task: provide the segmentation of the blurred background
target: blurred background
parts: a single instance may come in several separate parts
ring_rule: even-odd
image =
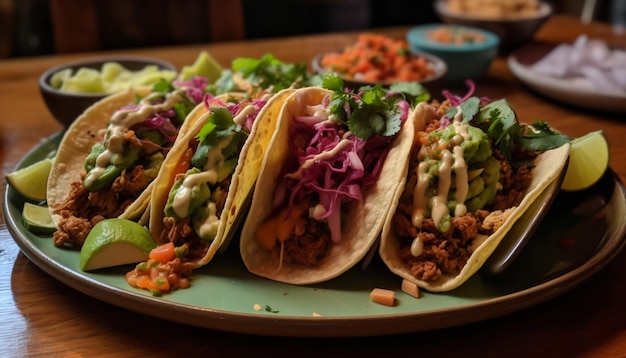
[[[438,21],[432,6],[432,1],[371,0],[172,0],[0,0],[0,58],[5,58],[139,47],[147,47],[234,40],[246,38],[262,38],[348,30],[360,31],[385,26],[410,25]],[[591,19],[615,23],[621,27],[625,26],[626,12],[626,0],[551,0],[556,13],[569,13],[587,20]]]

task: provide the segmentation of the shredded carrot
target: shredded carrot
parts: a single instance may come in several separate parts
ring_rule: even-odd
[[[420,81],[435,74],[425,58],[411,53],[406,41],[393,39],[383,35],[368,33],[363,33],[358,36],[356,43],[345,48],[340,52],[327,53],[322,58],[320,63],[323,68],[337,73],[347,79],[376,82]]]

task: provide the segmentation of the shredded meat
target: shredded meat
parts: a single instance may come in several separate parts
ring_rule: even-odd
[[[492,147],[495,158],[500,161],[500,174],[498,190],[493,201],[487,208],[458,217],[451,217],[451,228],[446,232],[439,232],[431,218],[425,218],[420,228],[414,226],[412,222],[413,209],[412,198],[417,179],[416,168],[419,163],[415,151],[411,156],[406,187],[393,218],[395,232],[401,241],[399,256],[407,264],[412,275],[420,280],[433,281],[439,279],[443,274],[455,275],[463,268],[471,254],[473,240],[479,235],[490,235],[497,230],[510,213],[510,208],[517,206],[521,202],[532,179],[532,170],[529,166],[513,167],[501,152]],[[531,161],[536,157],[537,153],[524,151],[519,148],[511,148],[516,162]],[[428,143],[427,134],[440,127],[440,120],[434,118],[423,131],[418,134],[418,140],[422,143]],[[411,252],[411,246],[415,239],[419,239],[423,244],[423,252],[415,257]],[[440,118],[450,106],[449,101],[435,104],[435,112]]]
[[[531,182],[532,178],[532,170],[527,166],[523,166],[516,169],[512,166],[498,150],[494,150],[494,155],[500,162],[500,181],[501,187],[498,191],[491,206],[492,210],[504,210],[519,205],[525,195],[525,193]],[[536,158],[536,153],[523,152],[527,161]]]
[[[282,249],[279,241],[274,248],[274,254],[278,256],[282,253],[283,262],[290,263],[295,263],[307,266],[313,266],[317,264],[320,259],[326,256],[332,244],[329,231],[326,224],[317,220],[303,217],[297,221],[294,231],[287,240],[282,243]]]
[[[191,219],[188,218],[177,223],[174,218],[166,217],[163,220],[165,227],[161,234],[161,242],[172,242],[177,247],[182,246],[186,244],[188,248],[188,253],[185,257],[189,260],[202,258],[208,249],[208,245],[207,242],[199,238],[191,225]]]
[[[461,216],[452,218],[450,231],[442,232],[438,231],[432,219],[425,219],[421,229],[414,237],[404,236],[400,252],[400,258],[407,264],[412,275],[421,280],[436,280],[444,274],[456,274],[462,269],[471,254],[470,248],[473,240],[478,234],[481,225],[480,216],[471,213]],[[423,252],[417,257],[411,253],[411,244],[414,238],[421,240],[424,246]],[[396,214],[396,223],[398,219]]]
[[[115,180],[111,187],[94,192],[87,191],[82,184],[85,174],[81,174],[81,180],[71,184],[71,189],[65,201],[60,203],[53,208],[55,212],[62,217],[58,229],[53,235],[53,243],[59,247],[69,243],[81,247],[94,224],[103,219],[117,217],[122,214],[125,210],[149,184],[142,166],[136,166],[129,172],[125,171]]]

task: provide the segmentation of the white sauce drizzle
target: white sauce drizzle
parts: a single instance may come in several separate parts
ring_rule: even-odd
[[[220,223],[220,221],[216,214],[217,212],[217,207],[215,203],[211,202],[208,205],[208,212],[209,214],[205,221],[200,225],[199,230],[199,236],[203,238],[208,237],[214,237],[217,232],[218,227]]]
[[[235,116],[233,118],[234,123],[238,125],[243,125],[247,117],[252,114],[257,110],[257,107],[253,105],[250,105],[246,106]]]
[[[467,209],[464,203],[469,190],[468,175],[468,169],[464,157],[464,151],[461,145],[465,140],[471,140],[471,136],[468,131],[468,124],[462,121],[462,111],[459,105],[458,110],[453,120],[454,127],[456,132],[451,141],[453,145],[452,151],[443,148],[441,163],[439,169],[437,195],[432,198],[432,205],[431,216],[436,226],[440,224],[448,210],[447,201],[452,182],[452,171],[455,171],[455,198],[456,204],[453,216],[461,216],[466,214]],[[427,206],[426,190],[430,179],[427,174],[429,163],[421,160],[416,170],[417,180],[413,193],[412,224],[419,229],[422,225]],[[413,240],[411,247],[411,254],[416,257],[423,253],[423,241],[418,237]],[[427,155],[424,146],[417,155],[420,160]]]
[[[85,186],[90,186],[104,173],[114,154],[123,154],[124,144],[123,134],[125,130],[136,124],[143,122],[153,114],[170,109],[177,103],[183,100],[186,91],[182,88],[170,93],[167,93],[163,102],[158,104],[151,104],[150,101],[162,95],[161,93],[153,93],[143,98],[140,102],[138,108],[117,110],[113,115],[109,124],[109,137],[105,143],[106,148],[96,159],[96,165],[87,175],[85,179]]]
[[[214,170],[209,170],[186,176],[177,191],[172,203],[172,207],[174,211],[179,217],[183,218],[189,216],[189,206],[191,198],[191,191],[194,186],[204,183],[214,184],[217,180],[217,172]]]
[[[453,161],[452,153],[446,149],[442,151],[443,157],[439,169],[437,194],[433,199],[433,205],[431,215],[435,224],[439,225],[444,216],[448,212],[447,201],[448,195],[451,184],[451,176]]]
[[[410,248],[410,251],[413,256],[416,257],[420,256],[423,252],[424,246],[423,242],[419,236],[413,240],[413,241]]]
[[[302,178],[302,171],[307,168],[311,167],[313,165],[317,162],[324,160],[329,159],[341,152],[344,148],[348,146],[353,145],[353,141],[347,138],[351,132],[346,132],[343,137],[336,146],[331,149],[332,150],[322,152],[310,158],[305,160],[300,166],[296,172],[285,175],[287,177],[299,179]]]

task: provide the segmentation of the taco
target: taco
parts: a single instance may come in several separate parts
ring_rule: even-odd
[[[554,132],[544,121],[528,125],[519,122],[512,108],[504,100],[492,101],[475,97],[461,98],[451,96],[442,103],[420,104],[415,111],[419,122],[414,131],[414,138],[408,162],[402,169],[405,180],[400,195],[394,201],[393,213],[383,227],[379,249],[380,256],[391,271],[427,290],[438,292],[455,289],[477,272],[512,226],[534,200],[561,172],[567,162],[569,151],[568,138]]]
[[[274,131],[276,118],[283,101],[293,90],[283,90],[276,94],[266,93],[255,99],[249,99],[243,94],[234,93],[226,97],[205,97],[204,104],[195,109],[189,116],[194,125],[185,135],[179,139],[164,162],[154,183],[150,204],[150,231],[157,244],[172,243],[184,253],[181,257],[184,262],[190,262],[194,268],[206,265],[238,226],[240,216],[246,212],[249,197],[261,167],[261,159]]]
[[[410,105],[399,92],[393,93],[378,86],[371,88],[362,88],[360,94],[344,92],[342,82],[336,77],[328,77],[324,82],[324,88],[311,87],[297,90],[286,99],[278,120],[278,126],[263,160],[263,166],[255,187],[251,207],[243,227],[240,239],[240,252],[247,269],[254,274],[277,281],[293,284],[310,284],[325,281],[340,275],[360,261],[374,244],[382,228],[391,199],[403,179],[396,168],[406,160],[398,150],[410,138],[400,129],[410,114]]]
[[[88,108],[67,130],[60,144],[50,173],[47,190],[47,200],[53,220],[57,227],[53,239],[56,246],[70,245],[81,246],[94,224],[105,218],[118,217],[139,220],[148,204],[152,183],[158,172],[160,166],[179,134],[186,132],[191,124],[185,120],[188,113],[202,101],[206,80],[199,77],[191,81],[170,83],[163,81],[151,87],[136,88],[109,96]]]

